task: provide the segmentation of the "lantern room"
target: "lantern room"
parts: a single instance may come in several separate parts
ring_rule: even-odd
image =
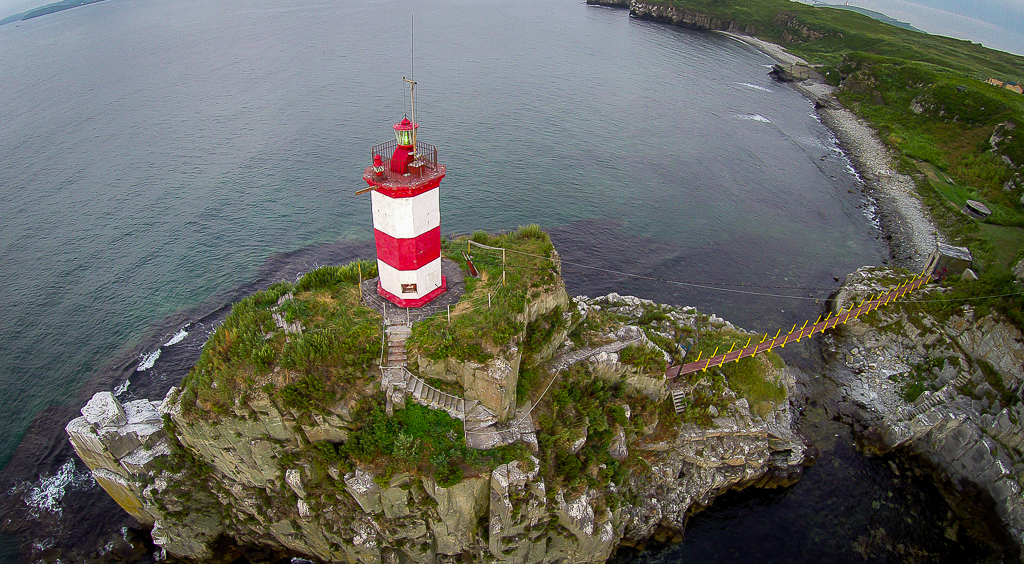
[[[411,147],[414,143],[415,133],[419,126],[419,124],[414,124],[406,117],[392,127],[395,131],[397,144],[400,146],[407,146]]]

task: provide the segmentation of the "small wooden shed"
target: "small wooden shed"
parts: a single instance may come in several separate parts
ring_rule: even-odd
[[[925,272],[929,274],[936,274],[942,276],[950,274],[961,274],[967,269],[971,267],[973,258],[968,248],[948,245],[939,242],[929,257]]]

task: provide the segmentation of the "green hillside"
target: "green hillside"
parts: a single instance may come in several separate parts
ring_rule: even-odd
[[[921,33],[887,24],[856,12],[827,7],[817,7],[786,0],[647,0],[650,5],[670,5],[697,13],[708,14],[739,29],[752,29],[755,36],[787,46],[792,52],[814,63],[837,64],[842,55],[851,52],[861,52],[928,64],[977,77],[997,76],[1005,80],[1024,79],[1024,57],[990,49],[969,41]]]

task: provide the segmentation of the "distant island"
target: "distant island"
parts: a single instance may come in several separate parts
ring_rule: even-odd
[[[16,14],[0,19],[0,25],[26,20],[70,9],[103,1],[105,0],[62,0],[37,8]]]
[[[911,24],[898,20],[880,12],[874,11],[869,9],[856,6],[840,4],[832,4],[815,2],[813,6],[847,10],[863,14],[876,20],[898,27],[918,32],[924,31],[913,27]]]

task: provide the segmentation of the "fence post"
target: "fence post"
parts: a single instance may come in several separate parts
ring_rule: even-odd
[[[505,285],[506,277],[505,273],[506,265],[506,252],[505,248],[502,248],[503,269],[502,278],[502,283],[503,287]]]
[[[359,278],[359,289],[360,295],[362,290],[361,287],[362,280],[361,265],[361,261],[357,261],[358,274]]]
[[[450,305],[447,305],[447,320],[450,325],[451,317]]]
[[[491,294],[489,293],[487,294],[488,300],[488,307],[490,310],[491,306]]]

